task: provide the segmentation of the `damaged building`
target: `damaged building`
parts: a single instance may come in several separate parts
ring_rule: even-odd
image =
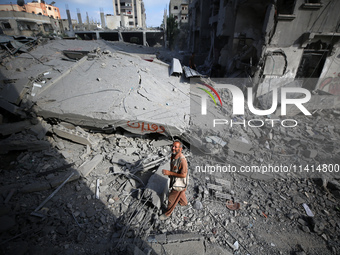
[[[106,21],[108,29],[116,29],[121,27],[128,28],[146,28],[146,16],[144,4],[143,0],[130,0],[126,1],[114,0],[113,3],[113,15],[106,15]]]
[[[211,77],[251,77],[253,81],[253,86],[257,87],[257,97],[269,92],[268,81],[274,78],[307,78],[311,80],[305,82],[302,86],[310,90],[319,89],[327,93],[338,94],[334,80],[338,75],[336,70],[339,66],[339,20],[337,12],[340,3],[336,1],[281,0],[275,1],[243,1],[221,0],[203,1],[197,0],[190,3],[190,40],[191,50],[204,55],[211,67],[210,72]]]
[[[0,11],[0,26],[3,34],[10,36],[20,36],[18,35],[27,36],[48,35],[54,33],[60,32],[58,20],[48,17],[40,15],[29,13],[24,12],[4,11]]]
[[[207,66],[212,67],[211,76],[245,78],[256,89],[259,102],[266,103],[266,95],[277,85],[274,77],[290,78],[293,85],[315,90],[306,108],[312,112],[312,116],[297,114],[293,117],[299,125],[287,128],[283,117],[275,113],[263,117],[275,120],[275,125],[261,125],[264,121],[241,104],[245,114],[232,114],[234,100],[232,92],[218,88],[219,80],[192,71],[180,61],[184,54],[161,47],[148,47],[143,43],[137,44],[127,40],[113,39],[103,31],[98,32],[98,40],[67,40],[60,38],[1,37],[0,94],[0,254],[104,254],[133,255],[188,254],[212,255],[251,254],[340,255],[340,148],[340,100],[337,92],[339,66],[337,41],[336,1],[238,1],[190,1],[191,49],[201,57],[205,56]],[[183,154],[188,162],[190,181],[185,193],[188,201],[186,206],[177,206],[170,217],[164,220],[160,218],[166,206],[169,180],[161,171],[170,168],[171,147],[175,139],[183,142]],[[234,126],[224,124],[213,129],[204,117],[233,122]],[[197,91],[207,93],[207,114],[203,117],[201,96]],[[296,78],[313,78],[305,84],[301,83]],[[145,40],[151,45],[150,37],[145,33]],[[116,7],[122,2],[115,1]]]
[[[52,5],[45,4],[45,2],[33,2],[25,4],[24,1],[18,1],[18,4],[0,4],[0,27],[3,33],[10,36],[20,36],[18,35],[27,36],[35,36],[39,34],[44,35],[48,35],[52,33],[56,33],[60,31],[59,26],[60,15],[59,8]]]

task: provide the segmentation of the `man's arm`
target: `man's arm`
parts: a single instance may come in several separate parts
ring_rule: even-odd
[[[162,172],[165,175],[172,176],[180,178],[186,178],[188,170],[187,162],[185,158],[183,158],[182,157],[180,167],[181,169],[181,173],[178,173],[172,172],[168,170],[163,169]]]

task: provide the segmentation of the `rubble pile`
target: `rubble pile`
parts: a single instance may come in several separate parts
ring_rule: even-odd
[[[281,125],[267,125],[252,127],[238,124],[233,126],[223,125],[219,129],[203,128],[201,118],[192,113],[190,130],[176,137],[171,133],[134,133],[119,127],[108,126],[100,130],[55,117],[47,118],[31,111],[34,102],[24,100],[19,105],[11,101],[11,106],[20,107],[20,113],[13,111],[2,113],[0,129],[0,195],[0,252],[6,254],[183,254],[231,254],[339,254],[340,210],[339,206],[340,192],[339,173],[335,166],[340,164],[338,144],[340,132],[339,112],[333,109],[314,110],[312,117],[294,116],[299,126],[287,129]],[[167,180],[161,173],[161,169],[169,169],[170,147],[175,138],[181,139],[185,146],[184,152],[189,164],[190,183],[186,193],[189,203],[186,207],[177,206],[171,217],[162,222],[159,218],[166,204]],[[281,173],[257,172],[239,172],[242,166],[271,165],[296,166],[297,171]],[[231,115],[231,95],[226,91],[219,91],[226,104],[222,107],[215,107],[210,116],[221,119]],[[33,83],[44,86],[42,81],[51,82],[44,70],[40,70]],[[244,116],[234,116],[235,122],[256,118],[247,111]],[[218,171],[217,165],[235,167],[236,171]],[[322,171],[323,164],[333,165],[333,171]],[[281,119],[272,114],[270,119]],[[316,170],[321,164],[321,171]]]

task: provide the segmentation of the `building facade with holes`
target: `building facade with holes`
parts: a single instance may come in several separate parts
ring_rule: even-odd
[[[47,4],[43,1],[38,0],[40,1],[36,1],[30,2],[21,6],[17,4],[0,4],[0,11],[4,11],[23,12],[30,13],[45,16],[56,19],[60,19],[61,18],[59,10],[59,8],[49,4]]]
[[[113,15],[110,14],[105,16],[106,20],[107,27],[110,29],[117,29],[121,27],[126,28],[146,28],[146,16],[144,4],[143,0],[113,0]]]
[[[50,18],[46,16],[23,12],[9,11],[2,11],[0,14],[0,26],[2,33],[11,36],[20,36],[18,35],[26,36],[47,35],[52,33],[56,33],[60,32],[58,20]]]
[[[60,31],[59,26],[60,15],[59,8],[52,5],[45,4],[45,1],[37,1],[21,5],[15,4],[0,4],[0,28],[4,34],[12,36],[17,35],[30,36],[34,36],[40,34],[44,34],[57,33]]]
[[[189,0],[170,0],[169,7],[169,16],[173,16],[178,23],[179,27],[182,27],[189,23],[187,22],[189,21],[188,16]]]
[[[210,75],[214,77],[237,77],[251,79],[251,86],[256,87],[257,95],[259,99],[269,93],[273,88],[283,86],[275,83],[284,78],[293,80],[291,86],[301,86],[311,90],[321,90],[326,93],[340,95],[340,81],[337,85],[336,80],[340,80],[340,52],[339,48],[340,30],[340,17],[338,13],[340,9],[340,1],[324,0],[282,0],[272,1],[268,0],[248,1],[226,0],[193,0],[189,6],[190,36],[190,50],[202,55],[210,64]],[[301,78],[302,84],[296,81]]]

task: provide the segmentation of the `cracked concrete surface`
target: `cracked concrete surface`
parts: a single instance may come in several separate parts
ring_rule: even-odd
[[[189,114],[189,84],[181,82],[180,78],[169,76],[169,66],[155,62],[145,61],[137,55],[121,53],[115,49],[114,44],[102,43],[95,44],[90,41],[91,46],[96,45],[100,48],[97,58],[80,61],[74,64],[72,70],[54,82],[48,82],[31,98],[36,104],[36,113],[46,118],[57,118],[78,125],[102,129],[108,126],[117,127],[122,127],[132,132],[141,134],[157,132],[172,136],[181,134],[188,126],[188,120],[185,116]],[[106,50],[110,51],[110,54],[102,54]],[[55,50],[58,45],[48,48]]]

